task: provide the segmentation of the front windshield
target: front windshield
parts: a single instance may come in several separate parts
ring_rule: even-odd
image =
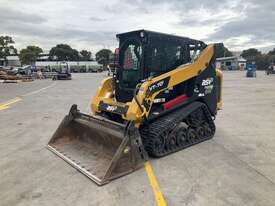
[[[122,48],[122,83],[124,87],[129,88],[135,88],[138,83],[140,79],[140,72],[141,62],[142,48],[139,42],[135,41],[131,41]]]

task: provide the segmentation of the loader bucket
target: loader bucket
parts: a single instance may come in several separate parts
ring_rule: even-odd
[[[69,114],[65,117],[49,142],[47,148],[77,169],[99,185],[105,184],[114,179],[132,172],[139,168],[147,157],[147,153],[144,150],[138,130],[130,123],[125,125],[114,122],[101,117],[91,116],[81,113],[77,110],[77,106],[73,105]]]

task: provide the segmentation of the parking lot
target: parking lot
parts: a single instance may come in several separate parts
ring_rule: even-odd
[[[47,143],[63,118],[68,112],[72,104],[77,104],[83,113],[90,113],[89,105],[91,97],[95,94],[96,89],[102,79],[108,75],[104,73],[73,74],[71,81],[38,80],[31,82],[12,84],[0,84],[0,206],[23,205],[37,205],[41,206],[48,205],[62,206],[66,205],[115,206],[127,205],[136,206],[151,206],[156,204],[153,190],[144,168],[101,187],[97,185],[75,169],[46,149]],[[216,206],[226,205],[275,206],[275,75],[266,76],[263,72],[257,72],[257,78],[246,78],[244,71],[224,72],[223,103],[223,110],[219,112],[215,121],[217,129],[215,137],[208,141],[165,157],[157,159],[150,159],[153,170],[163,196],[168,206],[180,206],[184,205],[193,206]]]

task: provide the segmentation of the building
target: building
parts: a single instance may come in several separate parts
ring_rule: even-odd
[[[241,70],[245,70],[246,68],[247,60],[241,57],[239,57],[238,60],[239,69]]]
[[[72,72],[84,72],[95,71],[102,68],[102,65],[97,63],[96,61],[68,61],[67,63]],[[48,55],[41,55],[35,63],[35,65],[38,69],[42,69],[46,68],[49,70],[55,70],[64,62],[56,61],[49,61],[48,59]],[[21,67],[21,63],[19,59],[18,55],[14,55],[10,56],[7,56],[7,61],[6,61],[2,58],[0,58],[0,66],[17,67]]]
[[[216,66],[217,68],[221,68],[223,70],[244,70],[246,67],[246,60],[244,58],[235,56],[230,56],[232,57],[225,57],[217,58],[216,61]]]
[[[5,62],[6,61],[2,58],[0,58],[0,66],[7,66],[16,67],[21,66],[21,63],[18,56],[17,55],[13,55],[11,56],[7,56],[7,61]]]
[[[94,61],[66,61],[66,63],[68,66],[71,72],[94,72],[99,70],[102,69],[102,65],[93,60]],[[35,63],[35,66],[39,69],[46,69],[50,71],[56,71],[61,67],[59,66],[65,62],[61,61],[49,61],[49,56],[46,54],[42,54],[44,55],[40,55],[40,56]]]

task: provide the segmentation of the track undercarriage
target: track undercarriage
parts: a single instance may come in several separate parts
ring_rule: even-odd
[[[201,142],[210,139],[214,136],[215,130],[215,126],[210,113],[205,105],[197,102],[187,106],[158,119],[150,124],[144,125],[140,130],[141,135],[145,148],[150,156],[161,157],[180,150]]]

